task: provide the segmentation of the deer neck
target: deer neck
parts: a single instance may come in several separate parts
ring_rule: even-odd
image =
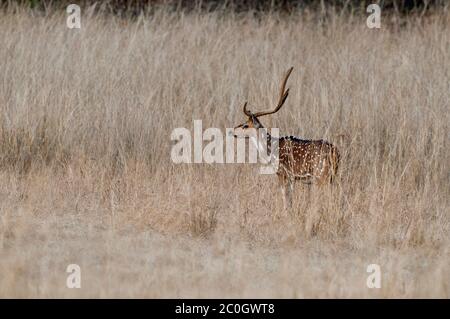
[[[262,153],[263,152],[271,153],[271,147],[272,137],[268,131],[269,130],[266,130],[266,134],[262,134],[264,133],[259,129],[265,129],[265,127],[260,124],[260,125],[256,131],[257,132],[256,136],[251,136],[250,139],[258,151]],[[265,138],[266,140],[267,141],[263,142]],[[267,145],[267,147],[264,146]]]

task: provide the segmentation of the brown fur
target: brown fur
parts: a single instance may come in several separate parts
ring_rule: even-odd
[[[280,138],[279,147],[279,156],[280,162],[277,174],[282,178],[292,180],[300,180],[308,184],[315,183],[319,185],[323,185],[327,183],[331,183],[337,172],[339,161],[339,152],[337,148],[329,142],[322,140],[303,140],[292,136]]]

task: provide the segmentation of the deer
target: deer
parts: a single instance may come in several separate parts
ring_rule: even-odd
[[[325,140],[314,140],[304,139],[294,136],[273,137],[267,132],[267,149],[270,153],[271,143],[278,143],[278,168],[276,173],[283,196],[284,206],[285,210],[292,207],[292,194],[295,182],[298,181],[308,185],[316,185],[321,186],[332,183],[336,176],[339,164],[340,154],[336,146]],[[259,119],[263,116],[274,114],[278,112],[285,103],[289,93],[289,88],[285,89],[287,81],[293,69],[293,66],[287,70],[281,83],[279,100],[274,110],[268,111],[256,112],[254,113],[247,109],[248,102],[246,101],[243,106],[243,112],[247,118],[245,122],[235,127],[232,132],[235,138],[251,138],[256,145],[260,145],[255,140],[254,131],[265,128]]]

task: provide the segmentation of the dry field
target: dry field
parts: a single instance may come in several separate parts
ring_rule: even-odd
[[[5,10],[0,13],[0,297],[211,297],[338,298],[450,297],[450,11],[401,22],[385,17],[380,30],[366,28],[366,16],[331,16],[326,24],[308,14],[279,15],[273,12],[256,18],[248,14],[192,13],[170,13],[163,10],[133,21],[83,12],[80,31],[66,28],[64,11],[46,16],[22,10],[15,13]],[[296,190],[293,212],[274,220],[274,213],[283,209],[276,176],[259,175],[257,164],[173,164],[170,159],[172,130],[180,126],[193,130],[193,119],[203,119],[203,127],[230,128],[244,121],[241,104],[248,99],[251,111],[274,107],[281,74],[291,65],[295,68],[289,81],[290,97],[279,113],[261,119],[267,127],[279,127],[282,134],[318,139],[325,138],[338,146],[343,156],[336,185],[312,191],[310,195],[300,186]],[[82,289],[66,288],[66,265],[74,263],[81,266]],[[368,264],[381,266],[382,288],[370,290],[366,285]]]

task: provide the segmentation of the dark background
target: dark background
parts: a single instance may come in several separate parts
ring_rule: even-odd
[[[152,9],[162,6],[173,8],[173,10],[198,10],[207,11],[222,10],[240,12],[252,11],[256,12],[273,11],[278,11],[287,13],[298,10],[308,10],[323,13],[331,8],[342,11],[365,13],[368,5],[372,3],[378,3],[384,12],[390,12],[404,15],[415,14],[423,15],[434,10],[442,10],[450,8],[450,0],[221,0],[115,0],[96,1],[90,0],[0,0],[2,8],[21,7],[25,6],[33,9],[46,11],[58,8],[64,7],[71,3],[75,3],[81,6],[88,6],[96,4],[97,10],[117,14],[123,14],[136,15],[142,12],[151,12]]]

